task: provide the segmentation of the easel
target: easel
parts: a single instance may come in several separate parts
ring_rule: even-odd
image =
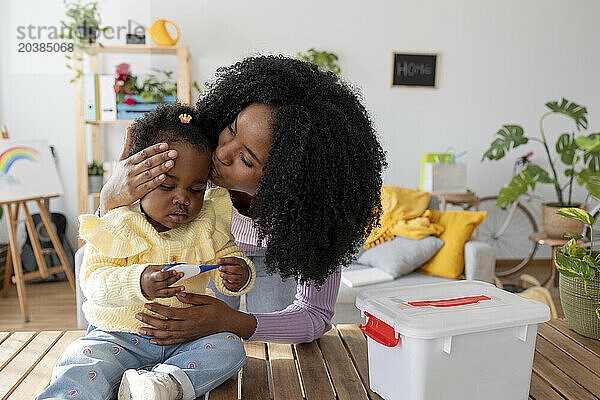
[[[16,284],[21,312],[25,322],[29,322],[29,313],[26,300],[24,281],[40,278],[45,278],[50,274],[64,272],[74,293],[75,293],[75,279],[68,260],[59,238],[51,222],[49,211],[49,199],[59,196],[51,196],[26,199],[10,202],[1,203],[8,226],[9,240],[10,244],[6,260],[6,268],[2,291],[2,297],[7,296],[13,270],[14,274],[12,281]],[[27,231],[31,242],[39,270],[34,272],[23,273],[16,233],[16,225],[18,221],[19,212],[22,207]],[[42,249],[33,220],[27,206],[27,201],[36,201],[43,224],[49,235],[54,249]],[[48,269],[43,254],[56,253],[62,265]],[[8,139],[7,127],[2,125],[1,134],[2,139]]]

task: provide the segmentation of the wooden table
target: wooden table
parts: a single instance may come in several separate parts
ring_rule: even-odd
[[[273,389],[271,395],[274,399],[294,400],[307,399],[382,399],[369,390],[366,339],[356,325],[339,325],[317,341],[293,346],[252,342],[245,343],[247,354],[247,361],[240,375],[241,399],[270,399],[267,364],[269,365]],[[564,399],[597,399],[600,395],[600,342],[583,337],[569,330],[564,320],[554,320],[549,323],[540,325],[533,368],[530,399],[541,400]],[[0,333],[0,399],[32,400],[49,382],[53,365],[69,343],[84,335],[84,331],[44,331],[39,333],[28,332]],[[209,394],[208,399],[238,399],[238,376],[229,380]]]

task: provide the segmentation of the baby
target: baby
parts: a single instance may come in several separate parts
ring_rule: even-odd
[[[81,287],[87,299],[82,307],[90,324],[86,336],[72,343],[56,364],[50,385],[37,399],[111,399],[118,395],[118,399],[158,399],[162,400],[193,399],[214,388],[239,371],[245,361],[244,347],[239,338],[231,333],[220,333],[184,343],[165,346],[153,344],[150,337],[137,334],[143,323],[136,318],[136,314],[144,311],[159,317],[143,308],[145,303],[154,302],[173,307],[187,307],[174,296],[180,292],[213,294],[206,286],[210,277],[219,291],[228,295],[242,295],[252,287],[255,276],[254,266],[236,245],[230,231],[232,206],[228,191],[222,188],[207,189],[213,143],[196,117],[193,108],[181,105],[162,105],[132,125],[130,155],[158,142],[165,142],[178,153],[174,167],[166,173],[166,178],[161,185],[134,204],[112,210],[100,218],[94,215],[80,215],[80,236],[88,242],[80,272]],[[178,262],[197,264],[226,264],[224,266],[179,282],[183,274],[172,270],[162,271],[164,266]]]

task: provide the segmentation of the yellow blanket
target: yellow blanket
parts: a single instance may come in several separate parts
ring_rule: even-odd
[[[392,186],[383,186],[381,192],[383,213],[381,219],[381,226],[373,230],[366,240],[364,247],[369,248],[385,241],[390,240],[397,236],[401,236],[414,239],[420,239],[430,235],[438,236],[444,231],[444,227],[440,224],[431,222],[431,211],[426,209],[430,199],[430,193],[412,190],[407,188]]]

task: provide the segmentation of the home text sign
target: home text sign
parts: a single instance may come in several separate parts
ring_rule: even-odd
[[[437,54],[422,54],[400,53],[393,53],[393,67],[392,86],[430,87],[437,88]]]

